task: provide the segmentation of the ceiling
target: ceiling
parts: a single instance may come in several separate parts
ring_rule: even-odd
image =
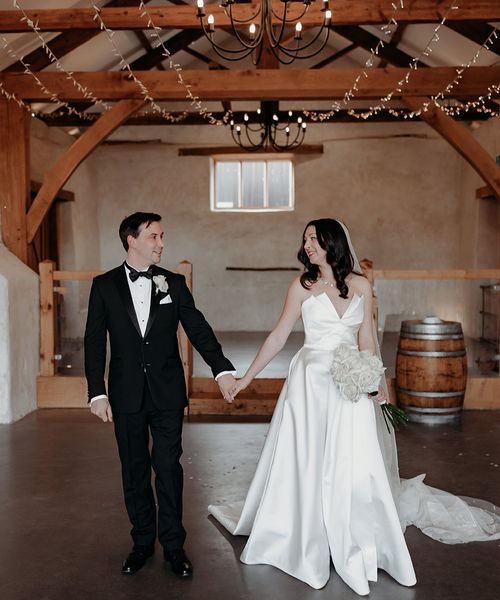
[[[123,67],[106,32],[84,32],[72,30],[61,32],[43,32],[43,37],[58,58],[63,69],[73,72],[90,71],[117,71]],[[307,61],[295,61],[291,67],[281,66],[284,70],[291,68],[309,70],[319,68],[326,70],[364,69],[372,48],[383,35],[380,25],[368,25],[361,23],[347,26],[334,26],[327,45],[319,55]],[[439,29],[439,40],[431,45],[433,51],[420,59],[419,67],[456,67],[469,63],[481,47],[481,41],[486,39],[496,26],[496,22],[486,21],[449,21]],[[175,53],[175,62],[186,72],[195,69],[226,69],[237,70],[254,68],[250,61],[231,63],[218,57],[198,29],[162,30],[159,35],[167,48]],[[386,42],[374,61],[374,68],[407,68],[412,59],[419,56],[432,38],[438,22],[430,23],[403,23],[393,28],[392,41]],[[23,33],[2,33],[3,38],[7,40],[11,55],[0,48],[0,71],[24,70],[12,53],[24,58],[33,71],[55,71],[55,65],[51,65],[35,32]],[[146,31],[116,31],[111,39],[134,71],[169,70],[169,65],[152,47]],[[74,115],[64,114],[55,103],[37,102],[32,105],[37,113],[60,113],[59,121],[52,119],[51,123],[71,127],[88,124]],[[325,110],[332,104],[324,99],[310,99],[282,101],[279,107],[284,110],[293,109]],[[473,66],[491,67],[500,65],[500,36],[491,46],[490,50],[482,49]],[[246,101],[220,102],[208,101],[203,104],[207,109],[221,114],[229,108],[235,111],[257,107],[258,101]],[[43,9],[88,8],[94,4],[89,0],[71,2],[64,0],[43,1]],[[192,121],[196,123],[196,114],[188,102],[160,102],[166,110],[191,111]],[[153,0],[147,7],[191,5],[194,14],[196,2]],[[137,6],[140,0],[107,2],[100,0],[95,2],[96,6]],[[37,0],[18,0],[19,5],[25,10],[42,8]],[[352,100],[349,106],[361,108],[373,105],[373,100]],[[13,0],[0,0],[0,11],[13,11]],[[229,33],[217,32],[217,38],[223,44],[232,41]],[[80,104],[77,109],[98,112],[100,107]],[[377,116],[378,120],[393,120],[390,114],[384,111]],[[490,115],[471,113],[467,119],[484,119]],[[151,115],[150,122],[161,123],[161,117]],[[336,0],[329,2],[335,16]],[[493,99],[489,104],[494,110],[498,105]],[[391,106],[402,107],[401,103],[393,100]],[[436,6],[449,6],[447,2],[436,2]],[[415,4],[415,0],[406,0],[406,5]],[[429,5],[429,0],[416,0],[424,3]],[[208,0],[205,4],[219,4]]]

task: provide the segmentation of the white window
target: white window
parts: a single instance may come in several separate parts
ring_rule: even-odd
[[[294,181],[293,164],[290,157],[269,158],[257,157],[212,157],[211,172],[211,208],[215,211],[278,211],[293,210],[294,204]]]

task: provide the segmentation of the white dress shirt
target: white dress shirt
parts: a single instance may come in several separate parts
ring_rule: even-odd
[[[138,277],[133,283],[128,275],[129,271],[124,263],[123,267],[126,272],[126,278],[129,286],[134,308],[142,336],[144,337],[145,332],[149,317],[152,289],[152,280],[146,277]],[[229,374],[235,375],[235,372],[229,371],[224,371],[217,374],[215,380],[224,375]],[[107,398],[104,394],[93,397],[90,401],[90,405],[98,399]]]

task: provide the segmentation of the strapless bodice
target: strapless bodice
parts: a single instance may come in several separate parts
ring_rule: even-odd
[[[324,292],[318,295],[311,295],[303,302],[301,310],[305,333],[305,339],[304,346],[327,350],[331,350],[342,343],[353,344],[357,345],[357,335],[364,318],[364,297],[354,294],[348,306],[343,315],[339,316],[332,302],[325,292]]]

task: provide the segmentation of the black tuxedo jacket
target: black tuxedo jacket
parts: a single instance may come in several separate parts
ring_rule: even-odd
[[[221,347],[211,327],[197,308],[183,276],[153,265],[153,275],[164,275],[168,284],[168,293],[173,302],[159,304],[168,295],[162,291],[157,293],[154,281],[152,287],[150,314],[144,337],[141,333],[135,312],[124,265],[95,278],[91,289],[84,342],[85,346],[85,372],[88,384],[89,399],[102,394],[107,394],[113,411],[119,413],[131,413],[140,410],[146,379],[154,404],[164,410],[182,408],[188,403],[183,369],[178,347],[177,330],[180,322],[192,344],[211,368],[214,376],[223,371],[235,369],[223,354]],[[107,393],[104,380],[108,332],[111,350]]]

